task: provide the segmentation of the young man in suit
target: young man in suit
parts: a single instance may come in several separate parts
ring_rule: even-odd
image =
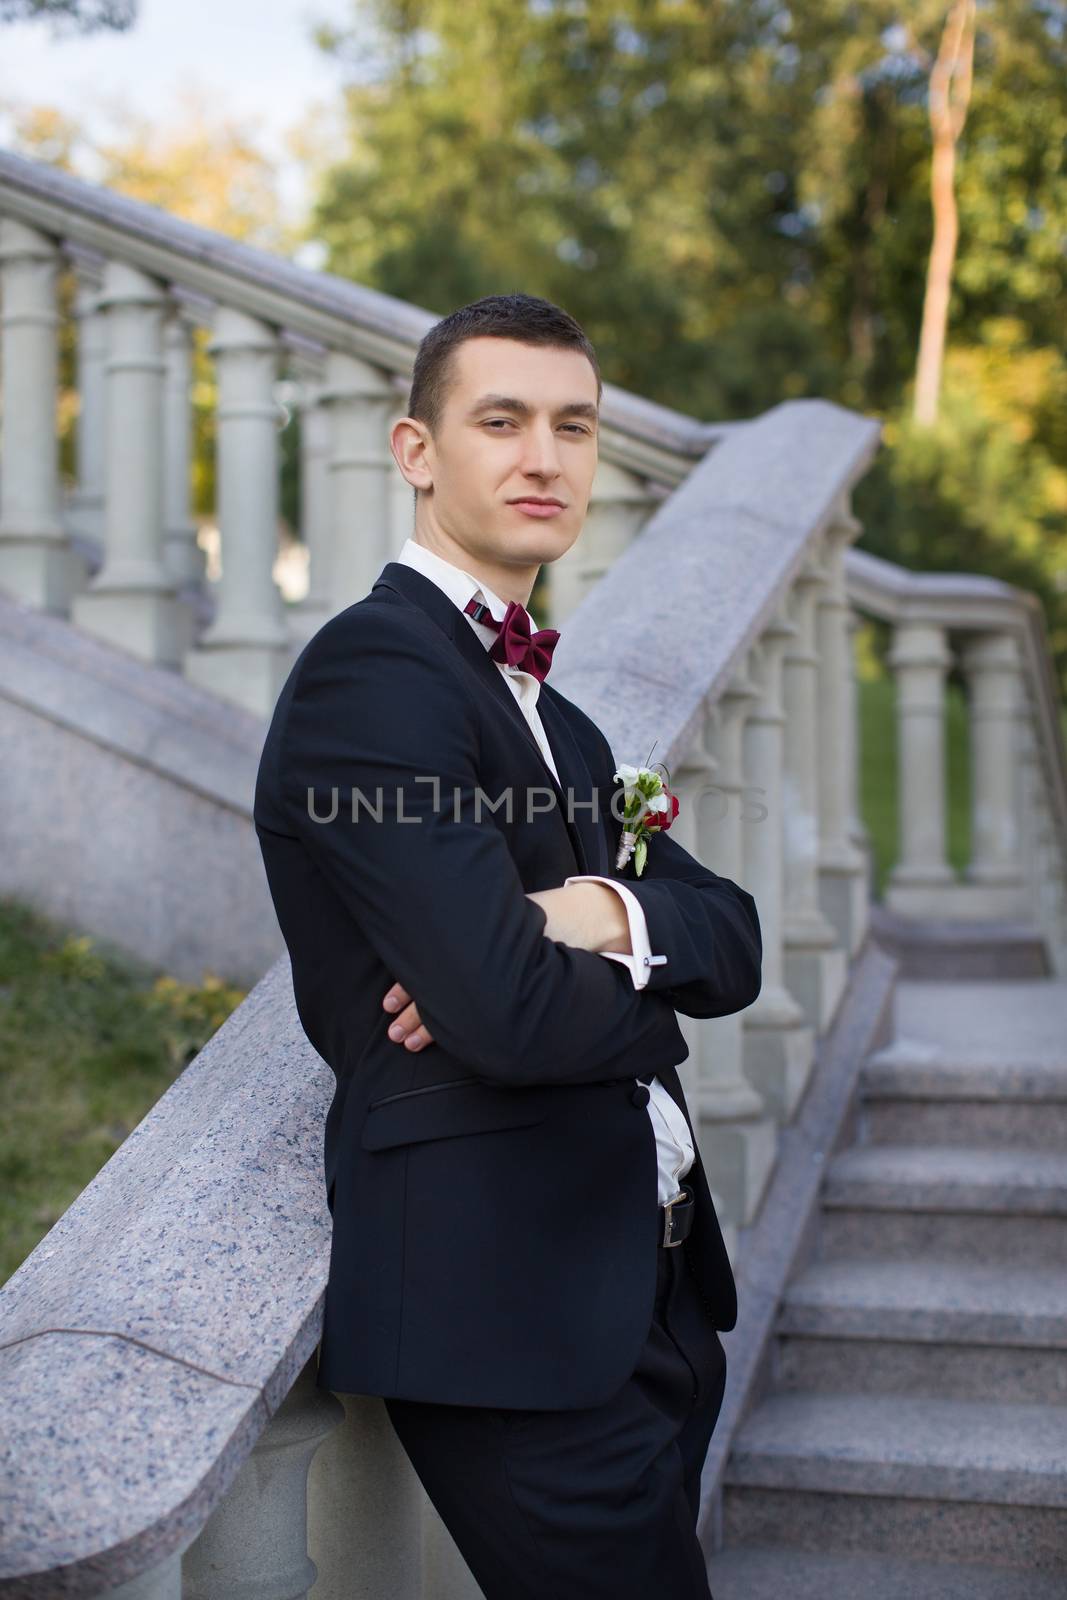
[[[693,859],[665,830],[652,836],[642,877],[614,865],[621,830],[611,748],[592,720],[547,681],[557,632],[535,629],[526,607],[539,567],[562,556],[581,534],[596,464],[601,379],[592,345],[568,313],[534,296],[490,296],[440,320],[419,345],[407,415],[391,431],[391,451],[416,496],[414,534],[364,597],[331,619],[305,647],[280,693],[256,783],[255,822],[306,1033],[338,1077],[325,1129],[325,1179],[334,1226],[319,1370],[321,1387],[382,1396],[399,1439],[488,1600],[710,1600],[696,1526],[701,1468],[722,1398],[726,1363],[718,1333],[736,1321],[735,1286],[677,1069],[688,1053],[676,1016],[713,1017],[746,1008],[760,992],[762,944],[753,897]]]

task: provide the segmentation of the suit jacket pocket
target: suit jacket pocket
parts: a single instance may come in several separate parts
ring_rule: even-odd
[[[360,1140],[364,1150],[378,1150],[415,1142],[529,1126],[544,1120],[548,1110],[548,1101],[542,1089],[509,1089],[490,1085],[477,1078],[466,1077],[443,1081],[380,1098],[369,1105]]]

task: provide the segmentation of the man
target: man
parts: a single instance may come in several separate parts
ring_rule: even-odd
[[[723,1015],[750,1005],[760,991],[761,935],[753,897],[695,860],[664,831],[651,835],[644,874],[614,867],[621,828],[611,749],[594,722],[547,681],[556,631],[535,629],[525,607],[541,564],[559,559],[580,535],[596,465],[601,379],[591,344],[570,315],[539,298],[493,295],[438,321],[419,346],[407,415],[391,431],[391,451],[416,497],[414,534],[364,597],[330,620],[303,649],[278,700],[259,768],[254,817],[306,1034],[338,1076],[325,1130],[325,1179],[334,1225],[319,1369],[321,1387],[383,1396],[396,1433],[488,1600],[709,1600],[696,1526],[701,1468],[726,1381],[720,1331],[737,1319],[733,1278],[676,1067],[689,1054],[675,1015]]]

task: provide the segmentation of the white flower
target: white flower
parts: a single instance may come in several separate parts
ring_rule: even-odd
[[[665,794],[661,793],[652,797],[647,800],[647,809],[654,812],[667,812],[670,808],[670,802]]]

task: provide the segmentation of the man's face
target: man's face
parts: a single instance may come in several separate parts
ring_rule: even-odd
[[[453,353],[453,380],[436,436],[427,442],[424,464],[432,483],[432,494],[419,496],[419,514],[469,552],[485,560],[527,568],[559,559],[576,541],[585,519],[598,457],[597,380],[591,364],[579,350],[532,345],[493,336],[465,340]],[[536,507],[530,499],[559,501],[562,506]]]

